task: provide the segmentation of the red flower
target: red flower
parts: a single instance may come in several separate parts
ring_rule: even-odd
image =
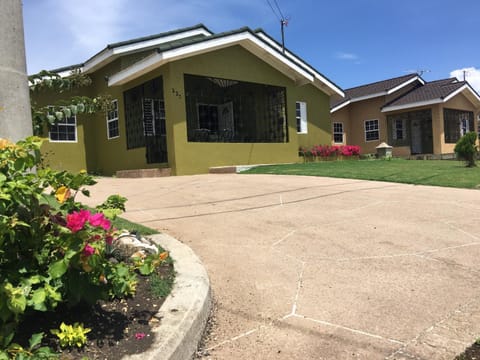
[[[95,249],[91,246],[92,245],[86,244],[83,250],[83,255],[86,257],[88,257],[94,254],[95,253]]]
[[[80,231],[83,227],[89,218],[91,213],[87,210],[80,210],[79,212],[75,212],[70,214],[68,214],[66,218],[67,222],[66,226],[74,233]]]
[[[101,227],[105,230],[109,230],[111,225],[110,221],[109,220],[105,218],[104,214],[100,213],[97,213],[93,215],[90,215],[89,219],[89,223],[93,226],[97,227]]]
[[[136,333],[135,335],[135,339],[138,340],[139,340],[143,339],[146,335],[145,333],[141,332],[140,333]]]

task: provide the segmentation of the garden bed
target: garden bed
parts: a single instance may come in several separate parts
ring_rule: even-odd
[[[151,336],[151,329],[161,324],[161,319],[154,317],[165,300],[165,286],[171,285],[173,281],[173,265],[169,261],[158,267],[156,272],[150,276],[138,276],[138,282],[135,296],[120,300],[116,299],[112,301],[100,301],[94,306],[80,306],[69,308],[63,305],[57,308],[55,312],[36,312],[24,319],[17,333],[17,338],[13,341],[27,348],[29,338],[32,334],[41,332],[45,334],[41,345],[50,347],[65,359],[117,359],[127,355],[141,353],[148,349],[154,342],[154,336]],[[64,350],[60,348],[57,337],[50,333],[50,329],[58,329],[62,321],[68,324],[81,323],[92,330],[86,335],[88,340],[85,347]],[[159,279],[164,279],[166,284],[159,285]]]

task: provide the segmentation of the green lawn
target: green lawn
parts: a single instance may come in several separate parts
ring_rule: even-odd
[[[463,162],[450,160],[414,160],[392,159],[390,160],[358,160],[336,161],[325,161],[295,164],[273,165],[255,167],[243,173],[250,174],[271,174],[294,175],[317,176],[371,180],[437,186],[463,188],[480,188],[480,167],[466,168]]]

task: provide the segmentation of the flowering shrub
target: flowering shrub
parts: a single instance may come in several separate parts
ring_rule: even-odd
[[[347,157],[356,156],[360,154],[360,147],[355,145],[314,145],[309,149],[301,146],[299,151],[301,155],[305,157],[310,156],[322,158],[335,158],[341,155]]]
[[[90,195],[84,185],[92,185],[96,182],[84,170],[77,174],[41,169],[40,149],[41,141],[37,138],[32,137],[14,144],[0,139],[0,358],[4,356],[13,337],[17,326],[26,312],[52,310],[61,302],[72,304],[83,302],[93,303],[100,299],[125,296],[135,292],[136,276],[131,267],[124,263],[108,261],[115,235],[110,222],[102,212],[91,212],[75,201],[75,195],[79,192]],[[49,198],[44,194],[50,188],[59,206],[50,205]]]

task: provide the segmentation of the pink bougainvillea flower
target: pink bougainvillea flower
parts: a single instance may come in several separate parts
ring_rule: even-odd
[[[89,218],[91,213],[87,210],[79,210],[81,211],[70,213],[72,214],[68,214],[66,218],[67,222],[67,227],[73,232],[77,232],[81,230]]]
[[[111,224],[109,220],[105,218],[104,214],[100,213],[98,213],[91,215],[89,218],[89,223],[93,226],[97,227],[101,227],[106,230],[109,230],[111,226]]]
[[[140,333],[136,333],[135,335],[135,339],[138,340],[139,340],[143,339],[146,335],[145,333],[141,332]]]
[[[112,245],[114,239],[112,235],[108,234],[105,238],[106,244],[111,245]]]
[[[88,257],[94,254],[95,253],[95,249],[91,246],[92,245],[86,244],[83,250],[83,255],[86,257]]]

